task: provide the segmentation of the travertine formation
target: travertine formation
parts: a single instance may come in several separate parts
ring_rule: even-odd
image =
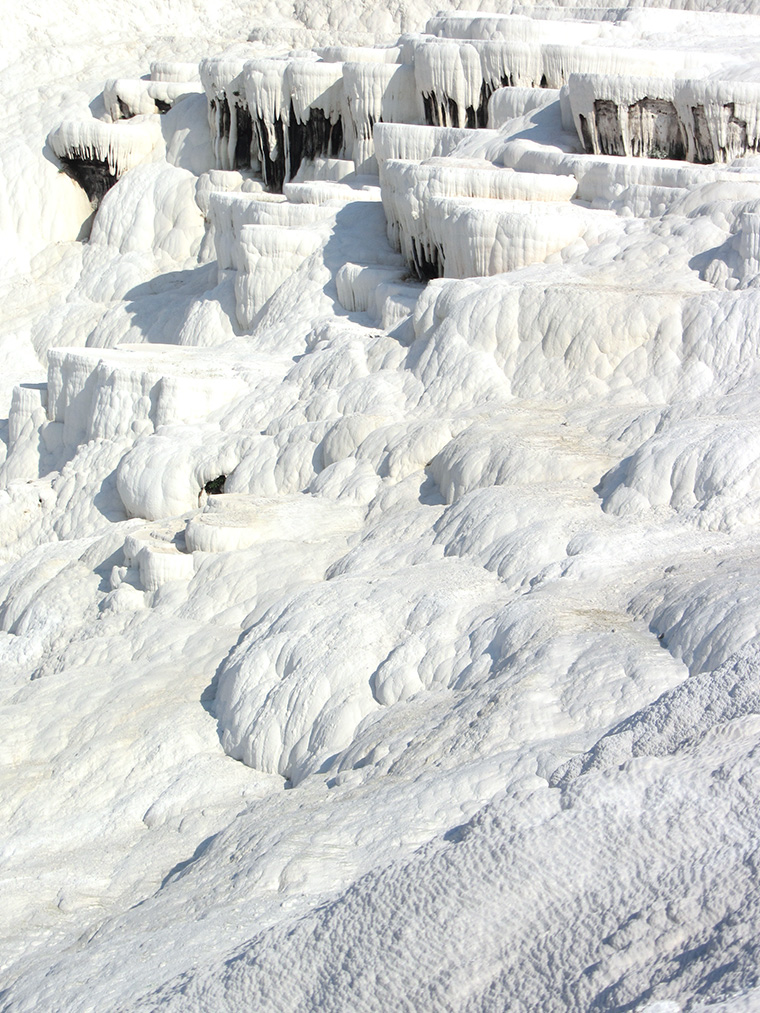
[[[169,1013],[463,1011],[745,1013],[757,1007],[760,681],[760,410],[760,162],[758,152],[760,18],[735,14],[629,8],[526,8],[503,0],[502,13],[422,11],[421,0],[397,5],[262,2],[205,4],[174,0],[187,17],[216,18],[230,38],[194,30],[181,51],[162,0],[129,0],[113,16],[151,9],[163,32],[147,77],[149,29],[131,30],[115,58],[80,71],[78,101],[64,98],[55,62],[28,103],[52,96],[37,124],[38,173],[9,171],[30,145],[0,150],[15,198],[0,208],[4,255],[16,224],[29,274],[3,288],[0,330],[0,525],[1,817],[4,827],[3,1013],[161,1010]]]

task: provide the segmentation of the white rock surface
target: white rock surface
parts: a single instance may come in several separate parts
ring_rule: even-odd
[[[740,0],[710,0],[702,11],[496,5],[493,11],[438,12],[422,3],[197,4],[125,0],[107,21],[90,4],[15,6],[6,21],[2,61],[0,419],[0,879],[3,885],[0,988],[4,1013],[115,1011],[474,1011],[747,1013],[757,1008],[760,693],[757,526],[760,522],[760,165],[755,153],[760,21]],[[62,154],[114,177],[97,210],[57,160]],[[619,154],[583,151],[579,116],[593,114],[598,137],[627,139]],[[666,102],[677,112],[688,160],[650,158],[672,124]]]

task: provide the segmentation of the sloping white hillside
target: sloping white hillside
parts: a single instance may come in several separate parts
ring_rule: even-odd
[[[760,806],[760,551],[760,17],[745,3],[699,10],[516,6],[452,13],[415,4],[169,5],[134,0],[112,17],[84,3],[14,9],[2,70],[0,353],[0,784],[2,901],[0,1007],[3,1013],[114,1011],[613,1011],[749,1013],[757,1008]]]

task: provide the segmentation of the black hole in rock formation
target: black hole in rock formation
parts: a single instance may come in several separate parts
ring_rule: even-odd
[[[248,108],[244,106],[236,106],[237,137],[234,161],[234,168],[241,168],[248,169],[251,165],[251,148],[253,137],[253,122]]]
[[[418,243],[416,239],[412,237],[412,261],[410,265],[411,273],[420,280],[426,281],[443,276],[443,264],[442,253],[435,246],[430,251]]]
[[[226,98],[219,99],[219,125],[220,137],[226,140],[229,138],[231,126],[231,116],[229,104]]]
[[[548,87],[548,83],[547,78],[545,74],[543,74],[540,81],[540,85],[538,85],[542,88],[546,88]]]
[[[223,493],[226,480],[226,475],[221,475],[210,480],[205,484],[204,489],[205,492],[210,495],[217,495]]]
[[[131,118],[133,115],[132,111],[126,103],[119,97],[118,102],[119,110],[122,118]]]
[[[339,117],[335,124],[332,125],[329,142],[329,153],[331,158],[339,158],[343,148],[343,130],[342,119]]]
[[[107,192],[116,183],[117,178],[106,161],[92,158],[79,157],[74,153],[69,156],[64,156],[60,158],[64,172],[77,182],[84,190],[94,208],[98,207],[100,202]]]
[[[154,102],[159,113],[164,114],[168,112],[171,108],[171,104],[162,100],[155,98]]]
[[[476,113],[476,125],[481,128],[486,128],[488,119],[488,102],[495,89],[492,82],[483,81],[481,86],[480,101]]]
[[[303,160],[311,160],[319,156],[339,157],[343,144],[343,132],[342,121],[339,116],[334,124],[321,109],[311,108],[309,118],[301,124],[297,119],[291,103],[289,130],[289,146],[290,178],[295,177]]]

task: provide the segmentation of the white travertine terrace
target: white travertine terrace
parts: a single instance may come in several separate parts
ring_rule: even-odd
[[[448,278],[485,277],[510,271],[533,264],[541,263],[583,237],[594,243],[605,222],[605,212],[594,211],[568,204],[553,204],[523,200],[488,200],[480,197],[431,197],[428,203],[427,224],[432,261],[437,265],[439,273]]]
[[[179,99],[190,94],[203,94],[204,90],[199,81],[190,80],[183,82],[171,80],[149,80],[115,79],[105,83],[103,94],[106,107],[111,117],[115,121],[123,117],[128,118],[133,116],[153,114],[167,111]]]
[[[239,237],[242,226],[255,221],[261,204],[285,202],[286,198],[281,195],[250,193],[239,191],[212,191],[208,197],[208,210],[207,217],[213,232],[215,258],[217,262],[218,280],[222,280],[225,270],[238,268]]]
[[[243,76],[248,115],[253,119],[254,158],[261,167],[265,183],[280,190],[284,181],[296,176],[303,160],[312,160],[317,157],[340,158],[344,150],[345,101],[343,87],[343,64],[304,59],[276,60],[263,59],[247,62]]]
[[[254,49],[247,58],[240,56],[227,56],[203,59],[199,67],[200,79],[207,96],[209,123],[212,135],[217,168],[229,170],[250,168],[252,159],[252,129],[249,109],[245,97],[243,74],[246,63],[257,54]]]
[[[754,1013],[760,1006],[757,970],[760,707],[760,59],[760,19],[747,0],[697,0],[707,10],[496,4],[496,11],[438,12],[420,0],[375,4],[130,0],[110,12],[44,0],[7,16],[0,153],[0,417],[0,761],[2,1013],[239,1013],[469,1013],[520,1009],[540,1013]],[[31,66],[35,86],[17,93]]]
[[[487,41],[492,40],[519,41],[533,44],[543,42],[569,44],[579,44],[592,40],[600,35],[604,24],[599,20],[546,20],[522,15],[505,15],[468,11],[443,12],[427,21],[425,32],[431,35],[446,39]]]
[[[381,180],[384,162],[390,159],[413,160],[421,161],[427,158],[449,155],[460,143],[468,138],[469,134],[466,128],[459,128],[424,126],[412,126],[388,124],[377,124],[374,130],[375,149]]]
[[[388,46],[380,48],[376,48],[365,46],[346,46],[336,45],[320,47],[315,50],[319,58],[327,62],[348,62],[352,63],[361,62],[397,64],[401,53],[400,46]]]
[[[377,177],[358,175],[344,182],[326,179],[284,183],[283,194],[290,203],[325,204],[334,202],[349,203],[359,198],[363,200],[380,199]]]
[[[738,253],[741,266],[742,279],[745,283],[755,281],[760,273],[760,213],[756,211],[742,213],[740,219],[740,230],[738,238]]]
[[[49,421],[62,424],[63,445],[71,447],[97,439],[136,438],[141,434],[171,423],[186,422],[205,416],[227,402],[232,391],[244,392],[245,381],[237,378],[234,365],[204,351],[180,350],[172,346],[122,346],[118,349],[56,348],[50,349],[47,386],[47,412]]]
[[[702,163],[729,162],[738,157],[757,153],[760,142],[760,82],[622,77],[578,74],[570,77],[568,84],[570,102],[577,130],[587,150],[595,153],[672,158]]]
[[[549,104],[560,99],[560,91],[557,89],[510,86],[496,89],[491,95],[488,102],[488,115],[487,126],[492,129],[497,129],[517,117]]]
[[[392,122],[409,124],[424,123],[423,111],[414,86],[414,71],[412,66],[407,64],[364,62],[343,63],[343,79],[347,111],[353,134],[352,156],[356,173],[377,173],[377,162],[374,155],[373,127],[377,122]]]
[[[110,586],[114,591],[134,574],[142,590],[151,592],[168,583],[178,580],[188,581],[193,577],[195,570],[193,554],[185,548],[182,530],[178,531],[173,521],[161,526],[155,524],[148,528],[131,531],[126,536],[123,550],[124,562],[122,566],[113,568],[110,578]]]
[[[250,328],[257,314],[285,280],[295,273],[325,242],[320,232],[311,229],[283,226],[247,224],[242,226],[238,242],[238,259],[240,265],[235,283],[235,291],[238,323],[245,331]],[[316,205],[293,205],[297,208],[310,208]]]
[[[386,297],[387,291],[386,286],[402,282],[406,273],[401,269],[383,266],[354,264],[349,262],[341,267],[336,276],[336,284],[339,302],[348,311],[368,312],[378,319],[382,318],[382,303]]]
[[[429,39],[423,36],[416,41],[410,40],[404,57],[414,63],[416,83],[424,104],[427,122],[434,125],[472,128],[486,125],[488,101],[494,91],[502,86],[542,87],[557,89],[566,84],[571,74],[583,71],[604,75],[624,74],[654,76],[659,73],[665,60],[677,71],[691,64],[688,55],[648,49],[548,43],[534,45],[526,42]]]
[[[114,182],[127,171],[150,158],[155,149],[162,143],[161,127],[157,115],[134,116],[124,122],[108,123],[93,118],[64,121],[48,135],[49,145],[58,157],[78,163],[102,165],[104,174],[108,174]]]
[[[382,192],[389,239],[394,247],[402,252],[407,262],[421,278],[442,274],[446,258],[440,235],[444,224],[440,217],[451,210],[450,205],[437,205],[437,198],[484,198],[496,201],[526,201],[526,214],[535,215],[538,201],[566,202],[576,195],[577,183],[573,176],[559,176],[515,172],[509,169],[501,169],[487,162],[468,161],[451,157],[425,160],[421,163],[391,159],[383,163]],[[455,276],[470,274],[492,274],[494,270],[466,270],[460,265]],[[493,211],[494,219],[501,217],[499,204],[483,204],[485,211]],[[438,223],[434,232],[433,219]]]
[[[200,74],[197,62],[168,60],[164,59],[151,62],[150,67],[150,80],[156,82],[160,81],[171,82],[200,82]]]

